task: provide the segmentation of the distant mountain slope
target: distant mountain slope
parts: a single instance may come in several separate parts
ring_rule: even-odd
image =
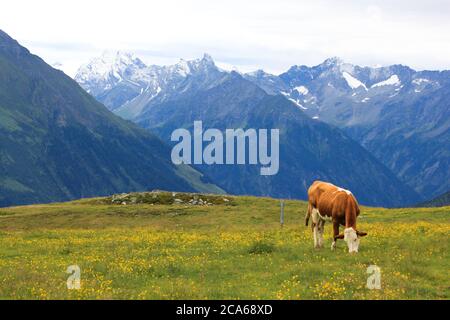
[[[163,141],[170,141],[170,134],[174,129],[182,127],[192,130],[193,120],[202,120],[205,128],[217,128],[223,130],[227,128],[280,128],[280,170],[276,176],[260,176],[259,166],[251,165],[201,165],[195,166],[222,188],[230,193],[259,195],[290,198],[306,199],[306,190],[315,179],[327,180],[352,190],[362,204],[393,206],[406,203],[412,203],[419,198],[411,189],[405,186],[386,168],[382,165],[364,149],[337,129],[310,118],[282,96],[270,96],[259,87],[235,72],[225,73],[217,80],[198,90],[181,90],[179,94],[159,103],[151,102],[134,121],[158,134]],[[184,86],[191,87],[187,79]]]
[[[447,192],[435,198],[428,201],[423,202],[416,205],[416,207],[433,207],[450,206],[450,191]]]
[[[188,167],[174,167],[170,161],[170,150],[161,141],[144,130],[114,115],[87,93],[74,81],[60,71],[52,68],[38,57],[33,55],[4,32],[0,30],[0,206],[31,203],[56,201],[135,190],[163,189],[178,190],[195,190],[201,188],[208,189],[208,185],[200,181],[201,176]],[[195,180],[196,188],[184,177],[190,177]],[[218,190],[215,186],[211,186],[214,190]]]

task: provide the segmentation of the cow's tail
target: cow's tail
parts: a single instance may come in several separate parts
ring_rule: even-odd
[[[305,220],[305,226],[308,226],[310,215],[311,217],[312,210],[312,206],[310,202],[308,202],[307,213],[306,211]]]

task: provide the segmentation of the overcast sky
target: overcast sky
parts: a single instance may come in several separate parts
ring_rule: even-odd
[[[236,67],[243,72],[262,68],[271,73],[281,73],[294,64],[315,65],[332,56],[338,56],[351,63],[374,66],[401,63],[417,69],[450,69],[450,0],[351,0],[316,0],[312,1],[288,0],[188,0],[140,1],[136,0],[118,1],[83,0],[71,1],[42,0],[38,1],[2,0],[0,7],[0,28],[51,64],[60,62],[65,72],[73,76],[78,67],[106,49],[133,51],[147,63],[164,64],[173,63],[182,58],[186,59],[197,58],[207,51],[221,66]]]

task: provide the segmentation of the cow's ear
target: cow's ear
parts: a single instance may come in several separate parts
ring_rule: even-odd
[[[365,232],[357,231],[357,235],[360,237],[363,237],[367,235],[367,233]]]

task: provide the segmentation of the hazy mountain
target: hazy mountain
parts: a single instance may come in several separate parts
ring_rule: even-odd
[[[149,68],[138,58],[134,54],[118,51],[119,52],[105,51],[102,56],[94,59],[89,63],[80,67],[75,77],[75,79],[86,91],[94,96],[111,110],[121,106],[141,93],[143,87],[149,86],[152,79],[151,74],[151,68]]]
[[[0,30],[0,206],[40,202],[59,201],[77,198],[137,190],[161,189],[180,190],[220,190],[214,186],[202,183],[200,174],[188,166],[174,167],[170,161],[170,149],[157,138],[137,126],[114,115],[81,88],[77,83],[62,72],[51,67],[38,57],[32,54],[5,33]]]
[[[150,102],[160,102],[172,95],[177,95],[183,90],[195,90],[197,86],[207,85],[222,74],[215,66],[211,57],[206,53],[202,59],[188,61],[181,59],[178,64],[167,66],[147,66],[140,60],[132,54],[118,51],[119,52],[105,52],[101,57],[95,58],[89,63],[81,67],[74,78],[84,89],[109,108],[125,118],[131,119],[139,115]],[[186,80],[196,78],[196,82],[188,81],[190,84],[195,83],[192,87],[186,86]]]

